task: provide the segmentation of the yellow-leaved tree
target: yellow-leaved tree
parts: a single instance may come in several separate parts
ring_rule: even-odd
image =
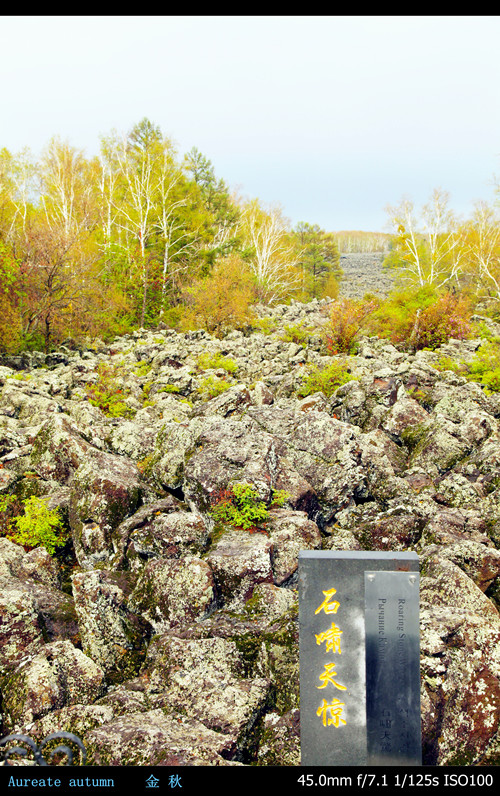
[[[459,241],[464,261],[464,281],[466,285],[474,290],[500,300],[500,218],[498,212],[484,201],[476,203],[473,215],[460,229]]]
[[[448,207],[449,197],[448,193],[439,189],[435,189],[430,199],[417,214],[411,199],[404,199],[396,206],[387,205],[386,210],[389,216],[389,222],[395,233],[392,250],[384,262],[386,267],[394,268],[402,282],[417,287],[431,286],[438,289],[454,281],[458,281],[463,265],[463,254],[457,233],[458,224],[453,214]]]
[[[253,279],[256,298],[265,304],[274,304],[289,298],[301,290],[303,274],[299,266],[300,254],[289,230],[280,208],[276,206],[264,209],[257,199],[244,203],[240,220],[240,229],[248,257],[248,263]]]
[[[252,280],[248,267],[236,253],[226,258],[219,259],[209,275],[199,278],[185,290],[184,297],[186,308],[180,325],[184,329],[203,328],[217,336],[230,328],[240,327],[250,323],[250,305],[253,299]]]

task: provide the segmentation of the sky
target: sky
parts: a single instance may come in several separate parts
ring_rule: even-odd
[[[0,16],[0,145],[15,153],[28,146],[37,158],[54,134],[91,156],[98,153],[100,138],[115,129],[122,134],[146,116],[176,143],[180,156],[195,147],[212,162],[216,175],[241,196],[279,205],[292,226],[303,220],[329,231],[347,230],[388,231],[386,206],[407,197],[420,207],[437,187],[449,192],[451,209],[466,218],[477,200],[494,201],[494,177],[500,173],[500,16]]]

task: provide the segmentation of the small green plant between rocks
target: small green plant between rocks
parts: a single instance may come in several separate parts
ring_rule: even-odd
[[[125,402],[124,398],[130,393],[123,385],[123,369],[119,366],[100,363],[97,368],[98,379],[95,383],[87,385],[86,390],[87,398],[92,405],[98,407],[107,417],[124,417],[131,416],[135,413]]]
[[[491,340],[481,346],[477,352],[475,357],[468,365],[469,374],[466,376],[470,380],[477,381],[484,385],[486,394],[500,391],[500,346],[497,340]]]
[[[229,357],[225,357],[220,351],[213,354],[209,352],[203,352],[198,358],[197,365],[200,370],[216,369],[222,369],[231,374],[235,373],[237,371],[238,367],[237,363]]]
[[[252,323],[252,328],[261,333],[266,335],[270,335],[277,330],[278,326],[277,322],[273,318],[269,316],[265,316],[263,317],[254,319]]]
[[[321,367],[313,365],[308,367],[308,375],[304,377],[303,383],[296,393],[301,397],[306,397],[317,392],[322,392],[327,398],[331,397],[338,387],[354,379],[348,368],[348,366],[344,360],[333,361],[333,362],[325,367]]]
[[[45,501],[41,498],[34,496],[27,498],[22,505],[25,513],[14,516],[7,516],[11,512],[19,511],[20,507],[19,503],[14,496],[3,496],[0,500],[0,512],[8,517],[7,521],[2,529],[2,533],[13,542],[22,546],[26,549],[31,549],[42,546],[53,556],[57,548],[65,545],[69,536],[62,519],[57,509],[49,509]]]
[[[219,490],[212,496],[212,508],[210,513],[216,521],[228,524],[245,530],[254,529],[265,522],[269,517],[269,509],[282,507],[290,496],[285,490],[272,490],[270,504],[261,499],[255,487],[246,483],[235,483],[227,488]]]
[[[440,371],[449,370],[459,375],[465,376],[470,381],[474,381],[483,385],[486,395],[500,391],[500,346],[497,339],[493,339],[481,345],[472,361],[467,362],[463,360],[459,361],[455,361],[449,357],[445,356],[441,356],[438,361],[436,367]]]
[[[201,397],[210,399],[216,397],[229,389],[233,385],[225,379],[212,375],[208,375],[199,382],[198,392]]]
[[[299,324],[285,325],[283,332],[279,338],[285,342],[293,342],[297,344],[305,346],[307,344],[309,337],[313,332],[315,328],[306,326],[302,323],[297,323]]]

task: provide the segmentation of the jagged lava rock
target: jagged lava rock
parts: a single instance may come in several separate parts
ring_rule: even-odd
[[[145,330],[79,350],[3,358],[0,368],[0,494],[21,501],[32,494],[59,508],[72,538],[52,559],[42,547],[29,551],[0,537],[0,682],[4,733],[19,729],[39,739],[60,728],[75,732],[85,741],[91,765],[299,765],[299,678],[296,574],[299,549],[415,550],[421,561],[421,653],[424,765],[498,765],[500,589],[500,397],[454,373],[438,370],[442,354],[471,362],[482,341],[451,341],[439,350],[407,353],[375,337],[360,338],[357,356],[330,357],[322,347],[322,330],[332,302],[322,300],[255,309],[267,334],[235,331],[219,339],[203,331]],[[236,483],[250,483],[269,507],[268,520],[246,531],[216,523],[212,511],[221,491]],[[108,417],[87,399],[87,388],[98,380],[98,366],[119,364],[129,412],[124,418]],[[341,359],[352,379],[328,395],[298,393],[311,366],[326,366]],[[234,359],[237,371],[200,367],[204,352]],[[206,374],[231,387],[211,400],[203,386]],[[276,489],[288,494],[281,508],[270,506]],[[303,342],[290,342],[290,327],[301,325]]]

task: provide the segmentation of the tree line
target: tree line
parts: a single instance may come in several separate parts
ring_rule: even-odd
[[[459,218],[449,206],[450,198],[446,191],[436,188],[426,203],[419,210],[409,198],[402,199],[396,206],[388,205],[386,209],[393,232],[384,266],[395,270],[400,284],[418,289],[429,287],[437,291],[449,291],[467,295],[473,304],[479,300],[490,307],[494,313],[498,313],[500,298],[500,220],[497,201],[490,203],[483,200],[476,202],[471,217],[465,220]],[[500,190],[497,185],[496,192],[497,197]]]
[[[472,363],[454,362],[448,357],[441,356],[439,365],[483,384],[487,392],[500,392],[500,340],[485,321],[485,315],[500,321],[500,233],[499,202],[478,201],[468,219],[459,218],[450,207],[450,195],[438,187],[418,210],[411,199],[404,198],[396,206],[388,205],[386,209],[392,230],[382,267],[395,271],[395,287],[386,298],[367,293],[361,300],[338,299],[329,306],[329,319],[324,330],[329,353],[351,354],[356,352],[360,335],[368,334],[390,339],[394,345],[409,351],[438,348],[449,339],[484,338],[486,342]],[[495,193],[497,198],[500,191],[498,184]]]
[[[300,222],[293,229],[278,206],[265,206],[258,198],[246,199],[231,192],[223,179],[216,176],[212,162],[195,148],[182,157],[159,127],[145,117],[125,134],[114,131],[101,138],[99,154],[93,158],[55,136],[36,160],[28,149],[17,153],[0,149],[0,351],[48,350],[64,341],[100,337],[107,339],[140,327],[154,327],[161,323],[180,329],[206,328],[219,335],[226,328],[248,324],[251,305],[337,296],[341,274],[339,252],[384,251],[384,268],[395,269],[400,287],[411,290],[430,289],[433,294],[447,292],[466,296],[472,305],[489,303],[494,314],[500,304],[500,223],[497,203],[478,202],[469,220],[460,220],[449,207],[449,194],[438,188],[420,210],[408,198],[387,209],[391,234],[356,231],[327,232],[315,224]]]
[[[386,252],[388,248],[391,237],[390,233],[375,232],[356,230],[341,230],[333,233],[335,241],[336,241],[340,252],[344,254],[358,253]]]
[[[181,158],[172,141],[146,117],[124,134],[114,131],[101,138],[99,156],[91,157],[55,136],[36,160],[28,149],[14,154],[4,148],[0,152],[0,349],[11,352],[30,348],[50,348],[69,338],[108,337],[140,327],[155,327],[161,322],[180,328],[208,327],[216,332],[247,317],[250,305],[258,301],[271,304],[295,297],[303,300],[336,294],[340,274],[338,245],[333,235],[305,221],[291,229],[280,208],[236,196],[216,174],[210,161],[195,148]]]

